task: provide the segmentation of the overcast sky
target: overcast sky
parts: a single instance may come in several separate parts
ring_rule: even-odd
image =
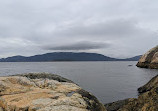
[[[115,57],[124,58],[142,54],[154,46],[158,45],[158,0],[0,0],[0,57],[6,57],[16,55],[21,55],[28,56],[32,55],[45,53],[50,52],[64,51],[71,52],[94,52],[103,54],[108,56]]]

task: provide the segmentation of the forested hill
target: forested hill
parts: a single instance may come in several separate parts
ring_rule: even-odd
[[[46,62],[51,61],[49,62],[54,61],[135,61],[139,60],[140,57],[131,58],[125,59],[120,59],[112,58],[107,56],[101,55],[103,54],[91,53],[87,53],[81,52],[83,53],[66,52],[52,52],[54,53],[49,53],[38,55],[31,56],[27,57],[23,56],[14,56],[0,59],[0,62]]]

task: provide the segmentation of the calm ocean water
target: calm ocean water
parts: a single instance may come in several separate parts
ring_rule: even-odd
[[[146,69],[138,68],[135,66],[136,62],[126,61],[128,62],[12,62],[0,63],[0,74],[1,76],[21,73],[34,72],[48,72],[60,75],[67,78],[72,80],[82,87],[83,88],[88,91],[95,95],[102,103],[106,103],[111,102],[122,99],[128,98],[137,97],[138,93],[137,92],[137,88],[143,85],[148,81],[154,76],[158,74],[158,70],[150,69]],[[134,65],[132,66],[127,66],[129,65]]]

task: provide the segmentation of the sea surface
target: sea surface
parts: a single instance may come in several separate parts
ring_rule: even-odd
[[[102,103],[107,103],[127,98],[128,98],[138,97],[137,88],[143,85],[148,82],[151,78],[158,74],[158,70],[152,69],[148,69],[138,68],[135,66],[137,62],[130,61],[122,62],[119,61],[115,62],[109,62],[106,61],[102,62],[0,62],[0,75],[3,76],[15,74],[25,73],[32,72],[47,72],[60,75],[69,79],[73,81],[79,85],[84,89],[90,92],[96,96]],[[128,66],[131,65],[133,66]]]

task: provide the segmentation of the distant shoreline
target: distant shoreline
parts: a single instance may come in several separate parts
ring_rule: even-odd
[[[0,61],[1,62],[67,62],[78,61],[76,62],[80,61],[82,62],[89,61],[138,61],[140,59],[141,55],[129,58],[123,59],[114,58],[106,56],[101,54],[95,53],[88,53],[82,52],[78,53],[74,52],[52,52],[54,53],[49,53],[38,55],[31,56],[27,57],[23,56],[14,56],[5,58],[1,58]]]
[[[14,63],[14,62],[19,62],[20,63],[20,62],[129,62],[129,61],[132,61],[132,60],[130,60],[128,61],[128,60],[123,60],[122,61],[121,60],[119,61],[118,59],[117,61],[10,61],[10,62]],[[0,61],[0,63],[9,63],[9,61],[3,62]],[[134,60],[133,60],[134,61]],[[136,62],[137,62],[137,61]]]

